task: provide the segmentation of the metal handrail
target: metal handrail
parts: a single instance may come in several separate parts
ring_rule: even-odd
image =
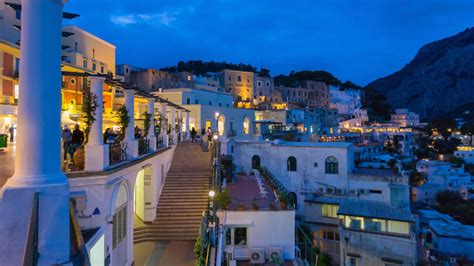
[[[262,166],[258,169],[262,175],[267,176],[271,183],[273,187],[275,187],[278,192],[284,195],[288,195],[289,191],[288,190],[266,167]]]
[[[26,266],[27,265],[37,265],[39,253],[38,252],[38,227],[39,211],[38,213],[39,207],[39,193],[34,193],[33,204],[30,217],[30,221],[27,236],[22,265]]]

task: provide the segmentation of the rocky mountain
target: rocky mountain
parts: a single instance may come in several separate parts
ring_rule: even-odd
[[[367,87],[376,92],[385,95],[392,107],[397,108],[407,107],[419,113],[421,117],[428,118],[453,112],[458,107],[474,102],[474,28],[469,28],[456,35],[424,45],[418,52],[412,61],[397,72],[372,82]]]

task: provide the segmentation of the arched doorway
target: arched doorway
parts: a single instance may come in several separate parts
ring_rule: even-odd
[[[145,216],[145,209],[146,203],[152,202],[152,190],[151,186],[152,184],[151,167],[147,166],[138,172],[135,184],[134,193],[134,214],[143,221],[146,221]]]
[[[252,158],[252,169],[258,169],[260,166],[260,157],[258,155],[254,155]]]
[[[219,136],[223,136],[225,132],[225,117],[223,115],[219,115],[217,123],[218,129],[218,134]]]
[[[114,265],[125,265],[127,261],[127,250],[128,246],[127,241],[127,227],[129,223],[128,218],[128,191],[125,183],[122,183],[116,192],[115,201],[113,207],[114,208],[112,220],[112,256]]]
[[[297,197],[296,193],[292,192],[288,193],[288,205],[289,207],[295,209],[296,211],[297,207]]]

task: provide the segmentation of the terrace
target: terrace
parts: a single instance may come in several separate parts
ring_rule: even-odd
[[[234,182],[226,185],[226,187],[229,192],[231,200],[228,209],[231,210],[276,210],[287,209],[281,207],[277,196],[277,192],[273,190],[272,186],[268,183],[266,179],[257,172],[257,173],[246,175],[241,174],[237,175]]]

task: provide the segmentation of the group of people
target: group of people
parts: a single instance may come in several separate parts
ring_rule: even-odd
[[[192,143],[197,142],[199,142],[199,138],[203,139],[202,140],[203,149],[206,151],[208,151],[210,145],[212,145],[212,140],[213,132],[210,126],[207,130],[203,129],[202,128],[201,137],[197,134],[197,132],[193,126],[190,133],[191,137],[191,141]]]
[[[74,165],[74,155],[77,150],[84,144],[85,138],[85,134],[80,128],[78,124],[76,124],[73,131],[69,129],[68,125],[64,125],[61,136],[63,144],[63,160],[65,164],[67,161],[67,156],[69,153],[70,163]],[[103,135],[103,142],[106,144],[114,144],[118,135],[110,128],[107,128]]]
[[[63,150],[64,150],[63,157],[63,161],[67,163],[67,154],[69,154],[70,158],[71,164],[74,164],[74,154],[78,148],[79,149],[82,146],[85,138],[84,133],[84,132],[80,129],[78,124],[76,124],[73,131],[69,129],[68,125],[64,125],[62,132]]]

